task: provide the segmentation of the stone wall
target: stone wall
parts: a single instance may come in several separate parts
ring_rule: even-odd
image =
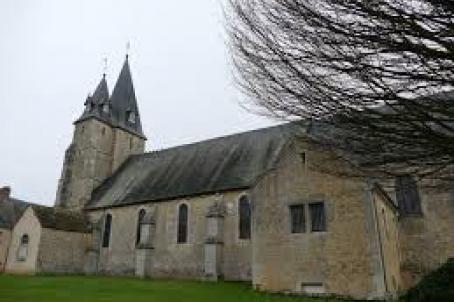
[[[437,268],[450,257],[454,257],[454,196],[452,192],[436,187],[432,188],[425,185],[420,188],[422,211],[422,216],[405,216],[400,218],[399,223],[399,238],[401,261],[401,276],[403,285],[403,289],[407,289],[417,283],[424,275]]]
[[[72,143],[66,151],[62,173],[57,194],[56,206],[61,206],[70,209],[81,209],[85,203],[89,200],[92,190],[102,182],[107,177],[112,173],[112,145],[114,134],[114,130],[106,124],[98,121],[94,119],[90,119],[76,124]]]
[[[132,154],[142,153],[144,150],[144,139],[118,128],[113,128],[105,123],[99,121],[95,119],[89,119],[76,124],[72,143],[68,148],[65,155],[64,163],[57,193],[56,205],[70,209],[82,209],[86,202],[90,199],[91,193],[99,184],[109,176]]]
[[[140,154],[144,152],[145,146],[145,141],[141,138],[128,132],[118,128],[115,128],[114,131],[113,150],[113,154],[112,171],[115,171],[130,155],[135,154]]]
[[[224,233],[222,249],[223,253],[222,270],[225,279],[230,280],[247,281],[252,280],[252,246],[253,238],[249,239],[239,239],[239,198],[249,192],[239,192],[237,193],[225,194],[224,200],[226,207],[226,214],[223,225],[223,233]],[[250,200],[252,208],[256,200]]]
[[[64,231],[42,228],[41,237],[37,262],[37,271],[43,272],[62,273],[83,273],[85,263],[87,260],[87,251],[90,246],[91,240],[91,234]]]
[[[11,244],[9,249],[7,262],[5,271],[9,273],[18,273],[22,274],[37,273],[37,261],[42,230],[40,224],[31,207],[28,207],[13,229],[11,239]],[[29,240],[25,261],[18,258],[19,249],[21,245],[21,239],[24,234],[28,234]]]
[[[373,197],[375,214],[375,222],[377,223],[378,231],[378,239],[380,243],[380,255],[382,262],[384,273],[384,282],[385,290],[391,298],[396,298],[401,290],[400,271],[399,245],[398,242],[398,211],[393,202],[386,194],[384,191],[374,191]]]
[[[111,239],[109,248],[100,248],[99,267],[100,272],[112,274],[134,274],[135,268],[137,219],[140,209],[154,212],[155,230],[152,240],[153,249],[149,266],[146,270],[149,276],[161,278],[171,277],[178,278],[194,278],[199,279],[204,277],[204,248],[207,237],[207,220],[205,216],[209,208],[216,201],[221,199],[226,209],[226,214],[224,218],[222,244],[223,263],[221,275],[228,280],[250,280],[251,276],[250,255],[250,240],[238,240],[238,198],[245,192],[231,192],[220,195],[201,196],[192,198],[114,208],[107,210],[92,211],[90,215],[93,221],[98,221],[108,212],[113,216]],[[189,209],[188,243],[177,243],[177,219],[178,207],[183,203],[187,204]]]
[[[11,230],[2,228],[0,228],[0,272],[3,272],[5,268],[8,253],[9,245],[10,247],[11,234]]]
[[[335,171],[340,171],[345,167],[325,153],[306,150],[303,145],[292,147],[284,154],[274,170],[269,172],[258,184],[252,193],[253,206],[252,259],[253,283],[256,288],[270,291],[316,293],[329,293],[360,298],[384,297],[382,265],[378,265],[379,244],[376,240],[376,229],[373,223],[372,202],[371,198],[366,198],[370,190],[363,180],[336,175]],[[327,232],[311,232],[308,217],[308,203],[323,201],[326,209]],[[290,233],[290,213],[289,206],[294,204],[304,204],[306,215],[306,233]],[[320,173],[319,165],[328,164],[332,173]]]

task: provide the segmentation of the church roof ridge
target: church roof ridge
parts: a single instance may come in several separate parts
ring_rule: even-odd
[[[269,126],[238,132],[223,135],[204,139],[197,141],[185,143],[178,145],[153,150],[139,154],[133,156],[150,156],[157,153],[161,152],[170,151],[181,148],[184,148],[200,144],[210,143],[211,142],[215,142],[219,140],[235,138],[236,137],[245,135],[249,135],[260,132],[271,131],[277,129],[282,129],[287,127],[293,123],[286,122],[288,123],[283,123],[275,125]]]

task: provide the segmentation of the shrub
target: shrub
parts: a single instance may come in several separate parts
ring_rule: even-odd
[[[454,302],[454,259],[449,259],[446,263],[436,270],[426,276],[414,287],[409,290],[404,297],[404,301],[409,302]]]

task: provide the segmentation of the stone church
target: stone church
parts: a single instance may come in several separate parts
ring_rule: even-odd
[[[184,278],[215,281],[220,280],[247,281],[257,290],[309,294],[328,294],[358,298],[393,298],[418,282],[423,276],[454,256],[454,195],[448,191],[435,191],[421,186],[409,174],[396,179],[396,191],[370,179],[355,177],[342,177],[319,167],[326,166],[339,170],[348,169],[348,164],[324,150],[314,148],[304,137],[310,137],[310,128],[291,123],[217,138],[157,151],[144,152],[146,139],[135,94],[129,63],[127,57],[111,94],[104,76],[92,95],[86,99],[84,112],[74,123],[74,137],[66,152],[55,207],[46,207],[14,199],[7,187],[0,190],[0,270],[9,273],[72,273],[126,275],[155,278]]]

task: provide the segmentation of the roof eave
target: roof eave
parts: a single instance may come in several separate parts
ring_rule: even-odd
[[[168,202],[173,201],[179,199],[192,198],[200,196],[217,194],[221,193],[230,192],[235,192],[250,189],[254,185],[249,185],[245,186],[241,186],[210,191],[210,190],[190,194],[186,194],[176,195],[171,197],[167,197],[151,199],[141,199],[137,201],[127,202],[123,202],[116,204],[90,207],[90,206],[84,208],[85,211],[92,211],[110,208],[115,208],[147,203]]]

